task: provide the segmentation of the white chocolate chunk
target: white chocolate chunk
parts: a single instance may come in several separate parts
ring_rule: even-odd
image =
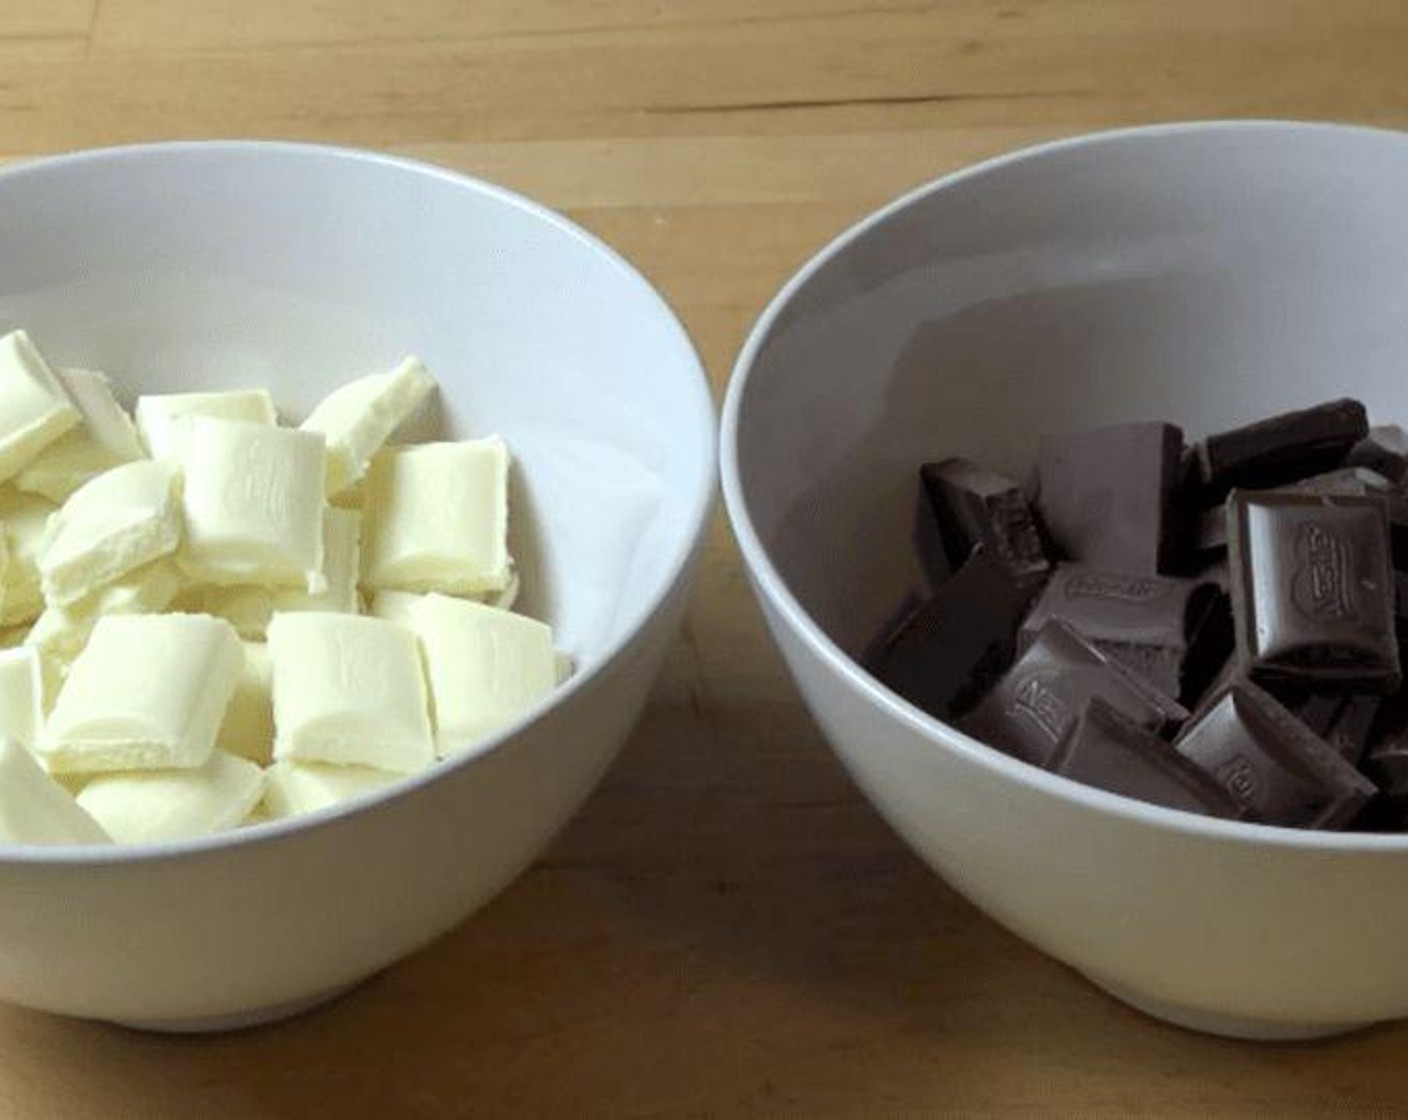
[[[495,436],[481,440],[387,448],[374,457],[365,482],[362,581],[368,588],[472,594],[505,590],[510,581],[510,561],[507,549],[507,485],[509,458],[505,444]]]
[[[328,507],[324,511],[324,553],[323,574],[327,590],[314,594],[298,588],[271,589],[258,586],[204,586],[193,590],[186,601],[190,607],[229,620],[243,638],[262,641],[274,611],[326,611],[357,614],[360,608],[357,586],[359,567],[361,515],[355,511]]]
[[[102,844],[110,840],[104,830],[53,777],[46,773],[35,758],[20,743],[0,737],[0,841],[7,843],[45,845]]]
[[[0,338],[0,480],[12,478],[45,448],[81,422],[81,416],[56,374],[23,330],[16,330]]]
[[[4,568],[4,594],[0,601],[0,625],[10,626],[33,621],[38,617],[44,606],[39,565],[39,558],[44,546],[47,522],[57,508],[46,499],[30,494],[21,493],[8,486],[0,490],[0,520],[3,524],[7,562]]]
[[[435,716],[437,753],[442,756],[472,746],[476,741],[518,718],[557,684],[557,669],[551,629],[539,621],[474,602],[430,593],[407,609],[409,625],[422,641]]]
[[[415,772],[434,762],[434,748],[419,648],[414,633],[391,622],[352,614],[310,613],[276,613],[268,628],[276,735],[273,758],[364,765],[400,772]]]
[[[177,492],[180,467],[170,462],[139,460],[112,469],[79,487],[49,521],[45,544],[39,563],[44,598],[51,604],[66,607],[163,556],[173,553],[180,542],[181,524]]]
[[[399,774],[364,766],[341,766],[316,763],[304,763],[284,760],[275,763],[265,771],[264,805],[270,818],[277,819],[313,812],[369,794],[398,780]]]
[[[396,591],[379,591],[372,597],[368,612],[373,616],[407,627],[412,625],[411,609],[424,597],[419,593]]]
[[[561,685],[571,678],[575,671],[574,660],[567,654],[559,650],[555,652],[554,663],[556,684]]]
[[[109,615],[98,620],[88,642],[68,673],[36,749],[52,773],[197,767],[210,757],[228,702],[238,684],[244,654],[234,630],[225,621],[201,615],[164,614],[160,615]]]
[[[190,442],[185,457],[184,507],[187,537],[179,560],[191,578],[208,583],[301,586],[312,592],[324,590],[323,562],[324,454],[321,436],[290,429],[197,416],[189,421]]]
[[[43,718],[44,683],[39,651],[27,645],[0,651],[0,737],[10,738],[31,749],[36,741]]]
[[[243,642],[243,665],[238,684],[227,708],[218,739],[221,749],[266,766],[271,761],[274,736],[271,683],[271,668],[267,647],[263,642]]]
[[[117,843],[148,843],[202,836],[230,829],[241,823],[262,798],[263,776],[260,766],[217,749],[201,766],[184,769],[138,771],[100,775],[87,782],[77,796],[77,801]]]
[[[153,614],[164,610],[172,604],[184,582],[179,571],[170,559],[164,557],[136,570],[67,607],[53,605],[46,607],[24,639],[26,645],[35,646],[45,655],[69,664],[81,652],[99,618],[107,614]]]
[[[131,420],[115,399],[109,380],[103,373],[79,369],[57,370],[57,376],[82,416],[82,422],[46,448],[16,475],[15,484],[18,489],[39,494],[59,504],[87,480],[114,467],[142,457],[143,451]]]
[[[407,356],[392,372],[364,377],[340,386],[318,404],[301,426],[303,430],[320,433],[326,437],[328,462],[327,491],[330,496],[344,490],[363,476],[372,457],[393,433],[435,389],[435,382],[417,358]]]
[[[213,417],[271,426],[277,423],[276,409],[267,389],[147,395],[138,398],[135,409],[136,425],[142,443],[152,458],[183,460],[188,445],[190,418],[197,416]]]

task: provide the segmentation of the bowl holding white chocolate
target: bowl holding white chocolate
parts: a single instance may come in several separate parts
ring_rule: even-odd
[[[365,152],[282,144],[189,143],[78,153],[0,172],[0,634],[0,1000],[58,1012],[182,1030],[260,1022],[318,1002],[435,938],[493,896],[534,858],[603,774],[638,712],[679,621],[712,498],[713,414],[706,383],[688,339],[658,294],[616,254],[560,217],[510,193],[439,169]]]

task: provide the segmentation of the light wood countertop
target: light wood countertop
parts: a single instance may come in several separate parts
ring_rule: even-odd
[[[576,821],[522,880],[454,933],[322,1011],[273,1028],[217,1038],[168,1038],[0,1007],[0,1115],[20,1117],[973,1115],[1000,1116],[1408,1115],[1408,1025],[1315,1044],[1260,1046],[1199,1037],[1140,1017],[992,924],[927,871],[867,806],[823,745],[768,644],[722,518],[718,521],[684,636],[621,759]],[[939,173],[1030,142],[1107,126],[1196,117],[1279,116],[1408,126],[1408,6],[1387,1],[1027,0],[862,3],[857,0],[488,0],[5,0],[0,6],[0,157],[162,137],[254,136],[331,140],[410,153],[499,181],[562,209],[621,249],[658,284],[686,321],[720,390],[748,324],[779,285],[819,245],[877,204]]]

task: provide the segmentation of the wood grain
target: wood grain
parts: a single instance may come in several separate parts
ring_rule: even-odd
[[[620,763],[549,854],[496,902],[450,936],[325,1010],[279,1027],[227,1037],[172,1039],[0,1008],[0,1115],[22,1117],[946,1115],[995,1116],[1408,1115],[1408,1028],[1395,1025],[1316,1045],[1253,1046],[1199,1037],[1138,1017],[996,927],[931,876],[862,802],[801,709],[759,624],[723,522],[716,524],[690,622]],[[390,148],[488,176],[564,209],[629,254],[662,288],[687,321],[720,390],[747,325],[785,277],[827,239],[876,204],[941,172],[1032,141],[1110,125],[1205,116],[1289,116],[1408,126],[1408,6],[1374,2],[1035,0],[864,3],[859,0],[534,0],[260,3],[243,0],[7,0],[0,8],[0,155],[14,157],[149,138],[244,135],[306,138]]]

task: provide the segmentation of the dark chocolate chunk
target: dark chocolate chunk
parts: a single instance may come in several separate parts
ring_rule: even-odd
[[[980,548],[926,601],[913,610],[876,645],[866,659],[869,669],[891,689],[939,719],[949,719],[991,685],[1012,662],[1016,631],[1032,591],[1017,584],[1008,569]]]
[[[1141,726],[1099,697],[1093,697],[1061,742],[1048,767],[1058,774],[1111,792],[1176,809],[1228,818],[1239,818],[1245,814],[1214,779],[1171,747],[1168,742]]]
[[[1400,492],[1387,494],[1384,498],[1388,513],[1390,547],[1393,563],[1396,568],[1408,570],[1408,497]]]
[[[1288,484],[1282,488],[1295,493],[1325,496],[1361,496],[1389,491],[1391,486],[1387,479],[1374,470],[1361,467],[1345,467],[1310,476]]]
[[[1213,585],[1190,579],[1128,573],[1079,564],[1059,563],[1023,623],[1019,636],[1019,648],[1024,648],[1051,618],[1062,619],[1104,653],[1150,681],[1161,693],[1177,698],[1184,694],[1184,668],[1196,635],[1212,636],[1201,625],[1220,593]]]
[[[1213,561],[1225,555],[1227,543],[1227,518],[1225,505],[1221,504],[1199,511],[1194,528],[1195,537],[1193,543],[1194,556],[1205,563]]]
[[[1370,468],[1395,485],[1401,484],[1408,475],[1408,434],[1397,424],[1370,427],[1368,434],[1351,448],[1346,457],[1346,465]]]
[[[937,527],[950,568],[958,569],[977,546],[985,548],[990,556],[1005,562],[1020,582],[1038,584],[1051,568],[1033,512],[1017,483],[960,457],[921,466],[921,497]]]
[[[1247,682],[1234,683],[1211,700],[1200,716],[1188,723],[1173,744],[1178,751],[1214,778],[1252,820],[1269,824],[1327,829],[1341,827],[1353,819],[1376,792],[1372,784],[1269,693]]]
[[[1158,733],[1173,728],[1188,715],[1175,700],[1159,694],[1153,687],[1106,657],[1063,622],[1053,619],[1042,628],[1023,654],[976,707],[956,725],[969,734],[1034,765],[1045,765],[1061,740],[1092,697],[1103,698],[1141,726]]]
[[[1342,398],[1303,410],[1290,412],[1208,437],[1198,446],[1201,482],[1207,496],[1215,501],[1234,487],[1274,487],[1340,466],[1351,447],[1368,434],[1367,414],[1361,402]]]
[[[1228,503],[1229,557],[1237,657],[1253,678],[1298,683],[1311,690],[1325,686],[1389,692],[1398,688],[1401,676],[1394,626],[1394,597],[1384,504],[1376,497],[1316,497],[1279,491],[1235,491]]]
[[[1374,721],[1382,700],[1382,696],[1366,693],[1315,692],[1283,703],[1314,732],[1322,738],[1353,766],[1358,764],[1368,743]]]
[[[1037,507],[1052,542],[1065,559],[1149,575],[1176,567],[1179,512],[1174,506],[1183,442],[1181,430],[1166,423],[1130,423],[1083,431],[1048,439],[1041,449],[1037,469]]]
[[[1384,701],[1371,733],[1371,740],[1360,763],[1361,770],[1379,787],[1382,798],[1408,809],[1408,694],[1401,693]]]

